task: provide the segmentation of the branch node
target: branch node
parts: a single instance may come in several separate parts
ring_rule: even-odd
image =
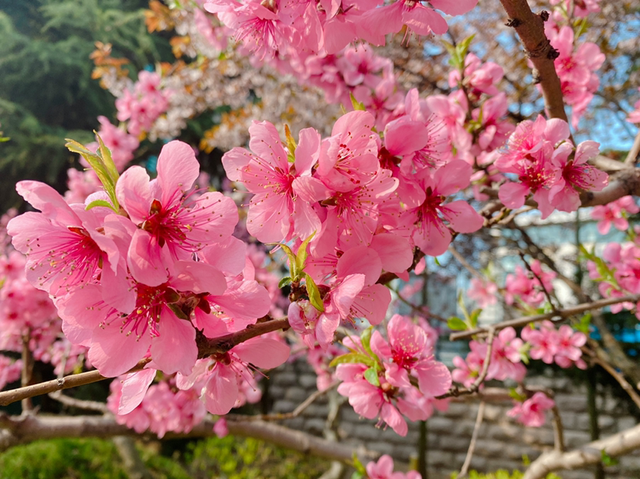
[[[522,21],[516,18],[509,18],[505,24],[508,27],[516,28],[520,26],[522,23]]]
[[[548,11],[542,10],[539,14],[539,15],[543,22],[547,22],[550,17],[550,15]]]

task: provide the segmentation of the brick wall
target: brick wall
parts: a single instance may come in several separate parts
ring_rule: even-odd
[[[505,415],[512,405],[508,403],[487,404],[471,468],[486,472],[502,468],[510,469],[522,468],[522,456],[527,455],[532,461],[546,448],[553,447],[553,432],[550,422],[542,428],[525,428]],[[430,473],[429,479],[448,478],[450,473],[460,469],[465,457],[476,418],[478,402],[452,402],[447,412],[436,412],[428,422],[428,462]],[[346,402],[340,409],[338,432],[342,441],[364,443],[368,448],[392,455],[397,460],[406,463],[417,454],[418,425],[409,423],[409,432],[406,437],[400,437],[390,429],[386,430],[375,428],[376,421],[361,419]],[[571,384],[567,378],[530,378],[529,383],[551,388],[556,391],[556,400],[562,419],[567,449],[575,448],[590,441],[586,390]],[[298,361],[271,372],[268,394],[274,412],[290,412],[315,390],[315,375],[305,361]],[[627,412],[624,404],[609,396],[598,397],[599,422],[602,438],[635,425],[638,421]],[[286,422],[287,426],[321,436],[329,409],[326,397],[322,397],[308,408],[303,415]],[[636,453],[622,458],[617,466],[606,468],[606,478],[611,479],[640,479],[640,451]],[[593,471],[561,471],[560,476],[564,479],[593,479]]]

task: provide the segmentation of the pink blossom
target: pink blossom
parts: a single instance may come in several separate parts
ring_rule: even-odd
[[[232,199],[217,192],[206,193],[191,201],[185,193],[189,191],[199,174],[199,165],[192,148],[183,142],[173,141],[163,147],[158,160],[158,177],[151,182],[143,167],[135,166],[125,171],[116,184],[116,191],[119,202],[137,227],[130,242],[127,259],[130,272],[136,280],[151,286],[159,285],[167,280],[167,255],[174,260],[189,258],[192,253],[200,250],[210,243],[226,241],[233,231],[238,219],[236,206]]]
[[[417,182],[420,188],[415,190],[413,202],[404,219],[405,223],[415,224],[412,237],[416,245],[426,254],[432,256],[438,256],[445,252],[451,241],[451,234],[443,219],[447,220],[453,230],[462,233],[473,233],[482,227],[484,220],[466,201],[461,200],[445,203],[444,200],[449,196],[468,186],[470,181],[471,169],[470,165],[460,160],[454,160],[433,172],[424,170],[418,175]]]
[[[629,224],[626,218],[626,214],[637,214],[640,210],[632,196],[626,196],[605,205],[599,205],[594,207],[591,213],[592,218],[598,220],[597,227],[599,232],[604,235],[608,233],[612,225],[617,229],[621,231],[625,231],[629,228]]]
[[[422,476],[417,471],[411,471],[407,473],[397,472],[393,472],[394,464],[393,459],[388,455],[384,455],[376,462],[370,462],[366,465],[367,477],[370,479],[421,479]]]
[[[507,412],[508,416],[517,418],[519,422],[529,427],[541,427],[545,422],[545,411],[552,409],[555,405],[554,401],[541,392],[537,392],[530,398],[526,400],[521,404],[517,404],[514,408]]]
[[[320,141],[319,134],[311,128],[300,131],[300,143],[296,150],[294,163],[289,163],[277,131],[270,122],[254,122],[249,130],[251,136],[250,147],[253,153],[241,148],[235,148],[225,154],[222,161],[229,180],[242,182],[254,196],[251,200],[247,221],[247,230],[259,240],[265,242],[289,241],[295,235],[304,240],[320,229],[321,225],[320,219],[312,207],[313,203],[328,197],[328,190],[316,179],[311,177],[311,171],[318,160]]]
[[[496,304],[497,300],[496,295],[498,289],[496,284],[492,282],[477,278],[472,278],[470,282],[470,286],[467,292],[467,296],[471,299],[475,300],[479,307],[484,309],[493,304]]]
[[[553,155],[552,161],[561,171],[561,175],[549,190],[549,201],[557,210],[569,212],[576,211],[581,204],[578,191],[601,191],[608,183],[608,175],[587,163],[587,161],[596,157],[599,151],[599,144],[593,141],[586,141],[579,144],[572,159],[568,156],[573,153],[573,147],[569,142],[562,144]]]

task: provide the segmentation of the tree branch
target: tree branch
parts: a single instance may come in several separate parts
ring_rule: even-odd
[[[212,354],[227,352],[235,346],[252,338],[274,331],[289,328],[288,319],[280,319],[267,321],[248,326],[243,330],[216,338],[210,339],[199,333],[196,338],[200,358],[206,357]],[[6,391],[0,393],[0,406],[4,406],[20,400],[61,390],[88,384],[108,379],[96,370],[94,370],[28,386]],[[143,369],[152,359],[146,357],[127,373],[135,372]]]
[[[613,175],[611,175],[609,185],[599,192],[583,192],[580,196],[582,207],[587,207],[607,204],[627,195],[640,195],[640,168],[626,168]]]
[[[548,13],[533,14],[526,0],[499,0],[509,17],[507,24],[515,29],[523,44],[527,55],[534,67],[533,76],[541,86],[547,112],[550,118],[557,118],[568,121],[564,106],[561,84],[555,69],[554,61],[559,54],[551,45],[544,32],[544,22],[548,17]]]
[[[614,435],[607,438],[589,443],[575,450],[566,452],[560,452],[556,450],[545,453],[535,460],[527,470],[523,479],[543,479],[548,473],[562,469],[576,469],[601,462],[603,450],[608,455],[613,457],[622,455],[630,452],[640,447],[640,425]]]
[[[463,465],[457,478],[463,478],[467,475],[471,461],[475,448],[476,443],[478,438],[480,427],[482,423],[484,415],[484,411],[486,403],[483,401],[481,401],[478,409],[477,416],[469,447]]]
[[[491,325],[492,326],[475,328],[470,330],[452,333],[449,338],[452,341],[471,337],[477,334],[488,332],[490,327],[498,331],[508,327],[522,327],[530,323],[550,319],[558,320],[567,318],[575,314],[582,313],[590,310],[604,308],[604,307],[623,302],[636,302],[640,300],[640,295],[629,295],[622,297],[605,299],[558,310],[543,314],[530,316],[525,316]]]
[[[77,416],[69,417],[47,416],[43,417],[31,416],[14,418],[0,413],[0,425],[8,430],[0,432],[0,451],[19,443],[25,443],[38,439],[46,439],[70,437],[96,437],[101,438],[138,435],[135,431],[117,423],[114,418],[97,416]],[[260,422],[240,422],[227,420],[227,427],[231,435],[257,438],[290,449],[341,462],[350,463],[355,452],[363,460],[377,459],[381,454],[362,448],[355,448],[346,444],[333,442],[275,424]],[[164,438],[205,437],[214,436],[213,427],[214,421],[207,419],[196,426],[190,433],[184,434],[168,433]]]
[[[640,129],[636,136],[633,144],[627,156],[624,161],[624,164],[630,166],[635,165],[637,158],[640,153]]]

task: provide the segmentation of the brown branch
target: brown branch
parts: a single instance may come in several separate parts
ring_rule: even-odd
[[[457,478],[462,478],[466,476],[468,472],[475,448],[476,443],[478,438],[480,427],[483,420],[485,407],[486,403],[483,401],[481,401],[478,409],[477,416],[469,447],[463,465]]]
[[[624,376],[617,371],[606,361],[597,356],[592,358],[591,362],[600,366],[612,376],[620,385],[631,398],[638,408],[640,408],[640,397],[636,391],[633,387],[624,377]]]
[[[229,414],[225,416],[228,419],[235,421],[275,421],[291,419],[298,417],[301,414],[314,402],[321,397],[338,386],[339,382],[335,382],[326,389],[321,391],[320,390],[316,391],[309,396],[291,412],[287,413],[277,413],[253,415],[243,415]]]
[[[285,330],[290,327],[288,320],[286,318],[277,320],[270,320],[247,326],[244,330],[232,333],[212,339],[206,338],[204,335],[198,334],[196,340],[199,352],[198,357],[203,358],[214,354],[227,352],[237,345],[255,337],[271,332],[279,330]]]
[[[624,164],[631,166],[635,164],[640,153],[640,129],[636,136],[633,144],[627,156],[624,161]]]
[[[577,469],[602,462],[602,451],[613,457],[623,455],[636,449],[640,448],[640,424],[632,428],[603,439],[589,443],[575,450],[564,452],[554,450],[543,454],[530,465],[525,474],[523,479],[544,479],[548,473],[562,469]]]
[[[564,106],[561,84],[555,69],[554,61],[559,54],[551,45],[544,31],[544,22],[548,17],[548,13],[543,11],[539,14],[533,14],[526,0],[499,0],[509,17],[507,25],[513,27],[522,41],[527,55],[534,67],[532,76],[540,83],[547,111],[550,118],[557,118],[568,121]]]
[[[30,416],[14,418],[0,413],[0,425],[8,431],[0,431],[0,451],[18,443],[26,443],[38,439],[46,439],[72,437],[96,437],[101,438],[138,435],[135,431],[117,423],[114,418],[101,416],[76,416],[70,417],[48,416]],[[362,448],[355,448],[349,445],[325,440],[300,431],[296,431],[273,423],[255,422],[239,422],[227,420],[227,427],[231,435],[257,438],[283,447],[325,458],[350,463],[354,453],[364,460],[377,459],[381,454]],[[168,433],[164,438],[207,437],[214,436],[213,427],[214,421],[206,419],[196,426],[190,433],[182,434]]]
[[[640,195],[640,168],[626,168],[613,175],[610,176],[609,185],[599,192],[583,192],[580,197],[582,207],[587,207],[607,204],[627,195]]]
[[[66,406],[77,408],[79,409],[95,411],[103,413],[109,413],[109,410],[104,402],[85,400],[75,398],[65,395],[60,391],[56,391],[48,394],[48,396]]]
[[[488,332],[488,336],[486,340],[487,348],[482,368],[478,378],[467,388],[459,388],[455,385],[451,387],[449,391],[441,396],[437,396],[436,399],[442,399],[452,397],[457,397],[461,395],[471,395],[478,392],[488,373],[490,363],[492,354],[492,348],[496,330],[492,325],[487,328]]]
[[[267,321],[249,326],[243,330],[212,339],[207,338],[199,333],[196,338],[200,358],[213,354],[227,352],[235,346],[252,338],[274,331],[289,328],[288,319],[280,319]],[[107,379],[96,370],[94,370],[28,386],[6,391],[0,393],[0,406],[4,406],[23,399],[93,383]],[[147,358],[142,360],[134,367],[128,373],[140,371],[151,359]]]
[[[33,376],[34,359],[29,347],[30,337],[30,331],[27,331],[22,338],[22,346],[21,357],[22,361],[21,382],[21,387],[28,387],[31,385]],[[25,397],[21,399],[22,410],[23,414],[30,413],[33,409],[33,405],[30,397]]]
[[[488,332],[490,327],[498,331],[508,327],[522,327],[532,322],[536,322],[548,319],[558,320],[567,318],[573,315],[623,302],[636,302],[640,299],[640,295],[630,295],[622,297],[605,299],[562,309],[543,314],[530,316],[525,316],[502,322],[486,327],[475,328],[470,330],[452,333],[449,338],[452,341],[471,337],[477,334]]]
[[[553,417],[554,445],[555,450],[561,452],[565,452],[564,433],[563,426],[561,417],[559,411],[558,407],[554,404],[552,409]]]
[[[107,379],[96,370],[91,371],[67,376],[61,378],[11,390],[0,392],[0,406],[5,406],[17,401],[62,390],[80,386],[97,382]],[[142,369],[151,359],[143,359],[133,368],[128,372],[134,372]]]

